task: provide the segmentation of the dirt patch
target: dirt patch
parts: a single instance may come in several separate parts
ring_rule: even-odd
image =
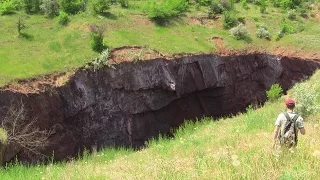
[[[305,59],[311,59],[317,61],[319,61],[320,59],[320,52],[309,52],[305,50],[294,50],[293,48],[287,47],[276,47],[273,51],[272,53],[276,55],[285,56],[293,57],[297,57]]]
[[[123,62],[135,62],[143,60],[147,60],[164,57],[166,56],[159,52],[146,47],[134,46],[124,46],[126,47],[115,48],[111,53],[110,63],[113,64],[117,64]]]
[[[220,17],[218,17],[214,19],[213,19],[206,17],[190,17],[187,22],[188,22],[189,25],[196,25],[203,26],[211,28],[214,28],[223,29],[222,23],[219,21]]]
[[[131,14],[132,21],[133,19],[134,24],[144,25],[148,25],[153,24],[149,19],[144,16],[136,14],[132,15]]]
[[[320,10],[319,10],[315,12],[315,18],[319,23],[320,21]]]
[[[71,30],[85,32],[87,33],[90,32],[89,26],[91,25],[89,23],[85,23],[77,24],[70,23],[68,26],[68,28],[73,29]]]
[[[218,53],[221,55],[228,54],[228,52],[225,48],[223,44],[223,38],[219,37],[213,37],[212,39],[216,46],[218,50]]]
[[[320,52],[309,51],[302,49],[295,49],[294,47],[286,46],[287,47],[279,46],[274,48],[270,48],[270,50],[267,50],[263,47],[262,47],[255,45],[248,45],[243,49],[230,50],[230,49],[223,44],[224,39],[220,37],[212,37],[212,40],[215,44],[217,48],[217,52],[216,53],[222,56],[238,55],[253,54],[265,53],[270,54],[281,56],[293,57],[300,58],[307,60],[309,60],[320,61]]]
[[[13,82],[2,88],[0,88],[0,90],[2,89],[7,90],[18,93],[18,92],[23,94],[36,93],[43,92],[49,90],[54,87],[59,87],[63,85],[67,82],[68,82],[69,78],[74,75],[74,72],[66,72],[62,73],[49,75],[45,75],[40,77],[38,77],[22,80],[20,80]]]

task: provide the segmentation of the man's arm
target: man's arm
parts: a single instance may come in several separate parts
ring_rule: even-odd
[[[274,137],[273,136],[274,140],[274,145],[276,144],[278,137],[279,132],[281,125],[282,119],[285,118],[283,113],[280,113],[277,118],[276,122],[275,122]]]
[[[303,119],[301,116],[297,119],[297,126],[299,130],[302,135],[305,135],[306,132],[305,131]]]
[[[275,122],[274,137],[273,135],[274,140],[273,147],[275,147],[277,143],[279,131],[281,126],[281,120],[284,116],[284,114],[282,113],[280,113],[277,118],[276,122]]]

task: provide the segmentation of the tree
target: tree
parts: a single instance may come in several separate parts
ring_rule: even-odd
[[[59,14],[59,5],[58,0],[42,0],[42,4],[41,4],[40,8],[44,13],[50,17],[53,17]]]
[[[66,26],[69,22],[70,21],[69,18],[68,14],[62,11],[61,11],[58,17],[57,17],[59,24]]]
[[[91,40],[90,42],[92,50],[101,53],[104,49],[108,48],[103,44],[104,33],[105,29],[106,29],[105,26],[90,25],[91,36]]]
[[[40,12],[40,4],[41,4],[40,0],[24,0],[24,4],[25,4],[24,8],[26,13],[29,14],[34,14]]]
[[[14,12],[14,11],[18,9],[19,5],[16,1],[10,0],[0,0],[0,15],[10,14]]]
[[[23,103],[18,103],[18,109],[13,106],[8,109],[5,117],[2,121],[0,127],[0,165],[4,164],[4,156],[6,151],[11,151],[10,147],[11,148],[17,148],[22,149],[26,152],[31,154],[35,154],[45,156],[40,153],[40,148],[47,146],[47,138],[51,135],[51,131],[45,130],[41,130],[35,126],[36,119],[27,119],[26,113],[26,109]]]
[[[60,3],[61,7],[63,11],[69,14],[75,14],[82,10],[83,8],[83,2],[80,0],[61,0]]]
[[[283,93],[283,89],[281,88],[280,84],[276,84],[278,83],[274,84],[273,84],[267,92],[266,90],[266,94],[269,101],[274,101],[281,97],[282,93]]]
[[[267,4],[266,0],[260,0],[260,6],[259,4],[260,8],[260,12],[262,13],[266,13],[267,5]]]
[[[93,10],[95,14],[102,14],[107,11],[110,7],[110,3],[111,4],[110,0],[93,0],[92,3]]]

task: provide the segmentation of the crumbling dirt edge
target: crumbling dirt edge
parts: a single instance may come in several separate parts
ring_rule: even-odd
[[[59,87],[64,85],[69,79],[73,77],[76,72],[80,70],[91,69],[89,68],[93,65],[89,62],[81,67],[71,71],[61,73],[57,73],[40,76],[27,79],[16,80],[11,82],[3,87],[0,87],[0,91],[8,91],[25,94],[36,93],[44,92],[53,88]],[[110,64],[118,64],[124,62],[133,62],[149,60],[161,58],[167,60],[178,60],[184,57],[199,55],[203,55],[204,53],[180,53],[171,55],[167,55],[155,50],[149,48],[145,46],[124,46],[112,49],[111,51],[110,60]],[[221,56],[247,55],[250,54],[270,54],[284,57],[284,56],[292,58],[302,58],[307,60],[320,61],[320,53],[308,53],[296,51],[289,51],[287,48],[281,47],[276,48],[275,50],[271,52],[255,47],[251,47],[241,50],[230,50],[226,48],[223,43],[223,38],[219,37],[213,37],[212,39],[216,46],[218,50],[217,52],[206,53],[204,54],[213,54]],[[132,52],[133,54],[136,52],[141,52],[144,50],[147,52],[145,56],[141,56],[141,59],[136,59],[133,57],[127,57],[125,53]]]

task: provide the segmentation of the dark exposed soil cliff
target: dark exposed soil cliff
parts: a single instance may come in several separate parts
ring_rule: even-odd
[[[295,83],[311,75],[320,65],[315,61],[261,54],[244,55],[223,57],[215,55],[200,55],[188,56],[175,60],[157,59],[135,63],[125,62],[117,65],[113,68],[104,68],[97,71],[80,70],[64,85],[60,87],[52,87],[44,92],[24,94],[6,90],[0,90],[0,119],[5,116],[6,108],[17,105],[17,101],[22,101],[28,109],[28,118],[37,118],[37,125],[43,129],[51,129],[55,133],[49,138],[50,144],[41,152],[51,157],[52,150],[57,160],[75,156],[79,150],[85,147],[89,149],[94,146],[100,147],[111,146],[123,146],[140,147],[151,137],[156,136],[160,133],[167,133],[171,128],[179,126],[186,119],[192,119],[203,116],[219,116],[226,115],[244,110],[249,104],[265,102],[266,98],[265,92],[272,84],[279,82],[286,91]],[[13,154],[18,154],[19,159],[31,161],[29,157],[18,148],[15,152],[7,153],[7,160],[11,158]],[[33,162],[38,157],[33,157]]]

